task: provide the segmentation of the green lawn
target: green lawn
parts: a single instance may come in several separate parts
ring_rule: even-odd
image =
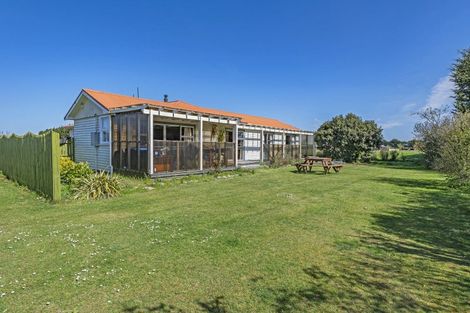
[[[294,174],[293,168],[261,169],[252,174],[215,179],[210,177],[182,180],[186,183],[158,183],[151,189],[148,181],[126,180],[129,187],[121,198],[92,202],[65,201],[53,205],[0,176],[0,296],[0,312],[293,312],[329,312],[470,311],[470,197],[447,189],[440,174],[414,166],[412,161],[366,165],[347,165],[340,174]]]

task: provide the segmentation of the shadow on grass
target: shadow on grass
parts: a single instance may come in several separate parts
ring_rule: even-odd
[[[439,191],[448,192],[449,190],[444,180],[436,180],[434,179],[430,180],[407,178],[385,177],[381,177],[374,180],[378,183],[386,183],[394,185],[401,187],[409,188],[413,188],[428,189],[427,191]],[[406,194],[414,195],[421,198],[427,196],[423,194],[416,194],[416,190],[402,190],[405,191],[412,191]],[[410,199],[408,206],[412,204],[413,200],[414,199]]]
[[[140,306],[134,305],[128,306],[124,306],[122,312],[127,313],[181,313],[185,312],[181,310],[172,305],[169,305],[162,303],[159,304],[154,306]]]
[[[226,313],[228,312],[226,308],[225,309],[225,304],[223,303],[224,297],[220,296],[219,296],[211,300],[210,300],[206,302],[199,301],[197,302],[203,312],[212,313]]]
[[[290,172],[295,174],[304,175],[318,175],[325,176],[323,169],[316,169],[318,170],[313,169],[312,171],[303,172],[299,172],[296,170],[291,170]]]
[[[460,265],[470,266],[470,198],[445,187],[444,182],[434,181],[426,181],[409,179],[387,178],[380,181],[404,187],[421,187],[424,191],[413,191],[409,195],[408,203],[403,207],[397,208],[390,214],[374,214],[375,228],[379,234],[387,234],[387,239],[383,244],[384,250],[392,250],[404,253],[408,252],[414,254],[425,256],[440,261],[450,262]],[[390,241],[390,234],[401,241],[397,243]],[[379,238],[379,242],[384,241]]]
[[[409,189],[408,200],[402,207],[394,208],[392,212],[373,215],[373,228],[350,240],[360,243],[352,246],[357,248],[337,252],[339,259],[326,270],[315,265],[303,270],[308,278],[308,286],[297,290],[275,290],[277,312],[294,312],[326,309],[353,312],[439,311],[470,311],[470,198],[448,189],[438,181],[427,181],[408,179],[389,178],[381,181]]]
[[[432,312],[437,311],[470,312],[470,197],[446,188],[442,181],[433,181],[408,178],[384,178],[380,182],[401,187],[398,192],[407,195],[407,201],[401,206],[393,208],[388,212],[373,214],[372,228],[361,232],[355,237],[342,238],[337,246],[336,255],[331,257],[327,268],[314,264],[303,270],[305,285],[300,288],[268,289],[271,301],[265,302],[277,312],[310,312],[321,311],[370,312]],[[229,312],[224,302],[224,298],[220,296],[207,301],[196,301],[200,311],[211,313],[225,313]],[[171,306],[161,304],[150,308],[131,308],[124,311],[129,313],[148,312],[162,312],[171,313],[183,311]],[[263,288],[264,280],[259,276],[251,278],[250,282],[259,288]]]
[[[412,160],[413,161],[402,161],[396,160],[398,161],[374,161],[368,164],[371,166],[386,168],[398,169],[419,170],[430,170],[425,167],[424,163],[425,162]]]
[[[152,306],[124,305],[122,312],[125,313],[185,313],[190,311],[185,311],[173,305],[163,304],[165,303],[160,303],[160,304]],[[228,313],[227,309],[226,309],[223,296],[219,296],[207,301],[195,301],[199,307],[198,312],[215,313]]]
[[[429,306],[416,300],[410,293],[398,290],[398,285],[393,279],[396,274],[392,271],[379,274],[379,270],[391,270],[383,266],[391,266],[382,259],[374,259],[370,256],[352,260],[336,271],[329,272],[323,271],[319,266],[312,266],[304,270],[310,281],[309,287],[293,291],[280,290],[276,299],[275,312],[292,312],[319,311],[328,310],[350,312],[385,312],[430,310]]]

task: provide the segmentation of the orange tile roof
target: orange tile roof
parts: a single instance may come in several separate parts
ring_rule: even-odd
[[[299,129],[289,124],[284,123],[278,120],[269,118],[229,112],[197,106],[191,104],[180,100],[166,102],[148,99],[134,97],[87,89],[82,90],[104,107],[109,110],[126,107],[145,104],[170,109],[180,110],[194,112],[203,114],[221,116],[226,117],[239,118],[241,122],[250,125],[292,130],[299,130]]]

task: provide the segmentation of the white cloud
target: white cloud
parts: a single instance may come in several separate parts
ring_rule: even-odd
[[[452,91],[454,87],[454,83],[450,80],[450,76],[445,76],[440,79],[437,84],[434,85],[424,107],[425,109],[430,108],[440,108],[452,102]]]
[[[385,134],[387,138],[391,138],[395,137],[400,138],[406,138],[410,135],[402,135],[406,132],[411,132],[412,126],[416,122],[418,118],[415,113],[418,111],[429,108],[440,108],[453,102],[452,98],[454,85],[449,76],[446,76],[439,79],[437,83],[432,88],[424,104],[415,102],[411,102],[401,105],[397,105],[396,110],[384,118],[384,121],[377,120],[378,124],[385,130]]]
[[[404,112],[409,112],[413,109],[417,107],[417,103],[413,102],[412,103],[406,104],[402,106],[401,111]]]
[[[384,129],[388,129],[400,126],[404,125],[403,124],[403,123],[399,121],[390,121],[388,122],[380,123],[380,126]]]

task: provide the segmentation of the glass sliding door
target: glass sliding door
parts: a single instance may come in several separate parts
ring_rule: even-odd
[[[314,156],[316,152],[316,147],[314,141],[314,136],[312,135],[301,135],[301,139],[302,153],[302,157],[309,156]]]
[[[238,145],[238,159],[241,161],[257,161],[259,162],[261,154],[261,133],[256,131],[249,131],[243,130],[239,132]]]
[[[300,136],[295,134],[286,134],[285,151],[285,153],[284,158],[288,160],[296,160],[300,158]]]
[[[203,142],[203,168],[206,169],[222,168],[235,166],[235,143],[229,142],[220,143],[216,142]]]
[[[279,133],[265,133],[264,143],[263,148],[264,149],[263,153],[263,157],[264,161],[268,162],[272,162],[276,159],[281,159],[283,154],[283,135]]]
[[[194,126],[190,125],[180,125],[159,123],[157,121],[154,125],[154,144],[153,159],[154,173],[159,173],[185,171],[198,170],[199,168],[199,143],[194,142]]]

